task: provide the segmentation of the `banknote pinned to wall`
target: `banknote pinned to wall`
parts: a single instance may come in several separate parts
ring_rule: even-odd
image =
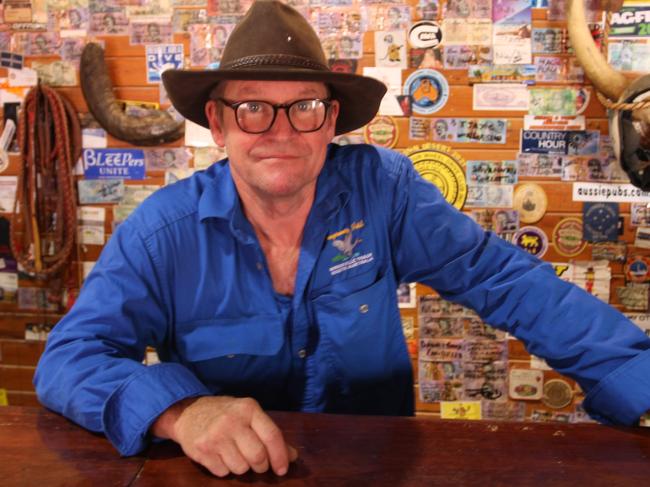
[[[75,86],[78,84],[77,77],[77,70],[75,64],[70,61],[61,61],[63,60],[49,63],[37,61],[32,61],[32,66],[37,72],[39,80],[44,84],[51,86]]]
[[[129,25],[129,40],[131,45],[142,45],[155,44],[172,43],[172,25],[167,22],[155,21],[151,22],[135,22],[131,21]]]

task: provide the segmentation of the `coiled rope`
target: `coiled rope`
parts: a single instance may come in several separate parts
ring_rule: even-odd
[[[28,92],[19,118],[17,134],[21,157],[17,191],[11,223],[11,248],[16,259],[28,273],[42,279],[52,279],[71,262],[77,230],[76,199],[74,175],[74,166],[81,153],[81,130],[77,114],[71,103],[51,88],[39,84]]]

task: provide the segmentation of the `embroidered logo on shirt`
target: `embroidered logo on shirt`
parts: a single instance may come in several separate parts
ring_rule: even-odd
[[[365,225],[362,219],[353,223],[348,227],[329,235],[327,239],[331,241],[333,247],[340,252],[333,257],[331,261],[334,265],[329,268],[330,273],[332,276],[361,265],[372,262],[374,255],[370,252],[362,255],[359,251],[355,252],[355,248],[362,242],[362,239],[354,234],[355,231],[362,229]]]

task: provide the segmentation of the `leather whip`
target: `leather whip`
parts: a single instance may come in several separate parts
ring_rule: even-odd
[[[77,235],[76,195],[75,191],[74,166],[81,154],[81,129],[76,111],[70,102],[51,88],[40,84],[28,92],[18,119],[17,134],[21,157],[16,196],[10,230],[12,251],[16,259],[28,273],[47,280],[58,279],[57,274],[70,264]]]

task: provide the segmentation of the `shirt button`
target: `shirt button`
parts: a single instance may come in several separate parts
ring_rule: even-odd
[[[367,304],[363,304],[359,306],[359,311],[364,314],[368,312],[369,310],[369,306]]]
[[[300,349],[298,353],[299,358],[304,359],[306,357],[307,353],[305,349]]]
[[[261,262],[257,262],[256,265],[257,268],[260,272],[263,268],[263,264]]]

